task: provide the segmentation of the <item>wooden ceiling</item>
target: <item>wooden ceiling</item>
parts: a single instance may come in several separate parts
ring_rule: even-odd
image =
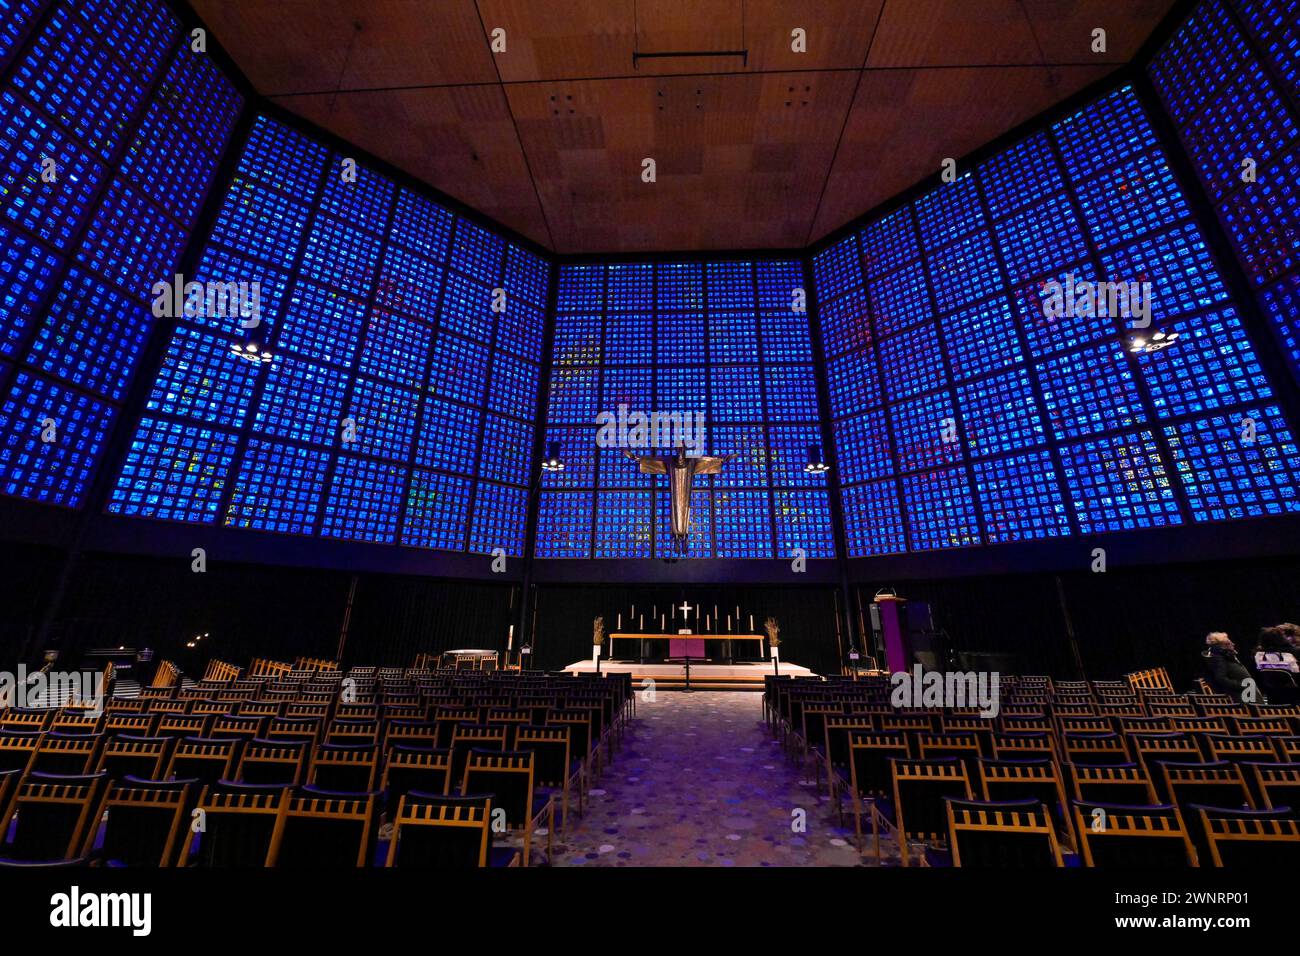
[[[556,252],[577,253],[803,247],[937,170],[944,157],[960,157],[1129,61],[1174,0],[266,0],[193,0],[194,8],[262,94]],[[747,51],[743,55],[656,58],[647,53]],[[1091,53],[1091,30],[1107,30],[1108,52]],[[504,28],[506,52],[491,53],[488,37]],[[806,31],[807,52],[791,50],[791,30]],[[645,158],[656,160],[657,182],[641,181]]]

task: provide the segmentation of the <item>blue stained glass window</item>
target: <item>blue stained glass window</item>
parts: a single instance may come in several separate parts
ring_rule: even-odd
[[[407,472],[404,467],[340,454],[337,463],[324,509],[320,532],[321,536],[382,543],[394,543],[396,535],[399,509],[405,490]]]
[[[1155,437],[1150,431],[1138,431],[1098,438],[1062,447],[1063,476],[1083,534],[1182,524],[1182,520]]]
[[[328,154],[325,149],[302,134],[264,115],[255,118],[253,129],[238,164],[238,174],[284,191],[293,191],[302,201],[311,202],[317,192]]]
[[[1113,282],[1151,282],[1151,314],[1157,320],[1224,301],[1227,293],[1198,227],[1191,222],[1151,236],[1131,246],[1101,252],[1101,258],[1107,279]]]
[[[1180,122],[1186,121],[1213,92],[1244,69],[1249,61],[1249,53],[1224,4],[1218,0],[1204,0],[1156,56],[1149,67],[1154,82],[1174,117]]]
[[[960,380],[999,369],[1021,360],[1022,354],[1010,305],[1004,296],[990,302],[964,309],[941,319],[944,342],[954,378]]]
[[[917,265],[870,281],[868,288],[874,328],[877,336],[885,336],[913,326],[931,316],[932,312],[923,270]]]
[[[979,166],[977,172],[993,220],[1000,220],[1022,206],[1061,193],[1064,189],[1064,183],[1046,133],[1040,132],[1034,134],[1008,149],[1000,152]]]
[[[815,377],[811,366],[767,366],[763,371],[754,371],[765,377],[767,420],[774,422],[813,422],[819,419]]]
[[[649,313],[611,314],[605,321],[605,362],[611,365],[630,364],[649,364],[652,360],[654,338],[652,333],[654,319]]]
[[[947,379],[935,325],[929,324],[883,341],[880,346],[880,358],[886,393],[890,400],[896,401],[942,387]]]
[[[188,226],[197,214],[208,183],[217,166],[217,155],[199,147],[187,126],[160,103],[154,102],[128,147],[120,167],[123,173],[138,188],[180,222]]]
[[[478,443],[482,413],[477,409],[462,406],[428,395],[424,401],[416,451],[416,464],[423,466],[438,468],[457,473],[473,474],[478,460]]]
[[[664,263],[655,268],[656,292],[656,302],[659,310],[676,311],[698,310],[704,307],[703,295],[704,287],[702,266],[694,263]],[[618,308],[613,281],[611,279],[611,308]],[[751,279],[751,303],[752,299],[752,283]]]
[[[702,313],[670,313],[657,316],[657,333],[655,337],[656,362],[661,365],[700,364],[706,362],[706,322]],[[617,320],[618,316],[610,316],[611,320]]]
[[[510,300],[504,312],[498,314],[497,347],[534,363],[540,363],[542,356],[542,347],[545,318],[543,311],[519,300]]]
[[[1077,195],[1094,241],[1099,248],[1107,248],[1172,224],[1189,217],[1190,213],[1172,172],[1163,157],[1157,153],[1146,153],[1133,158],[1100,175],[1078,184]]]
[[[652,515],[653,495],[642,492],[602,491],[597,493],[595,513],[595,542],[593,556],[597,558],[649,558],[652,552]]]
[[[273,362],[253,420],[253,428],[266,434],[324,445],[333,445],[341,427],[345,384],[344,376],[334,370],[292,358],[280,357]]]
[[[1239,14],[1259,39],[1261,48],[1293,96],[1300,100],[1300,22],[1296,18],[1293,0],[1235,0],[1234,4]]]
[[[984,518],[987,539],[989,544],[1070,535],[1069,521],[1050,455],[1047,451],[1041,450],[1020,455],[981,462],[974,465],[975,481]]]
[[[1070,177],[1076,180],[1087,177],[1116,164],[1130,155],[1153,148],[1156,144],[1155,136],[1131,86],[1126,85],[1093,101],[1083,108],[1055,124],[1052,128],[1061,149],[1062,158]]]
[[[109,504],[109,511],[117,514],[196,523],[216,523],[221,495],[236,451],[236,439],[231,435],[201,426],[142,418],[131,444]]]
[[[416,425],[417,396],[415,392],[379,381],[357,377],[346,415],[355,422],[356,445],[347,444],[345,448],[385,458],[403,461],[409,458]]]
[[[491,342],[495,321],[495,314],[492,309],[493,299],[492,288],[452,272],[448,277],[447,286],[439,316],[439,326],[460,335],[486,344]]]
[[[819,302],[825,303],[863,285],[856,237],[850,236],[837,242],[813,257],[813,270]]]
[[[711,478],[715,487],[765,487],[769,485],[769,461],[771,457],[768,440],[763,427],[757,424],[743,425],[715,425],[708,429],[709,454],[738,456],[726,463],[721,472]]]
[[[286,317],[278,338],[279,346],[291,349],[307,357],[347,367],[352,365],[365,315],[365,307],[362,302],[340,293],[304,282],[298,282],[286,308]]]
[[[453,218],[451,213],[425,198],[406,189],[399,189],[389,232],[389,241],[421,256],[445,263],[448,254]]]
[[[444,335],[439,338],[431,356],[428,384],[430,389],[436,394],[470,404],[481,405],[486,392],[489,351],[487,346]]]
[[[651,412],[653,404],[652,368],[605,368],[602,373],[601,392],[601,410],[607,412],[616,412],[619,404],[626,404],[631,412]]]
[[[834,357],[856,348],[870,345],[873,339],[865,291],[853,290],[848,294],[819,307],[824,350],[827,356]],[[768,350],[767,344],[768,332],[764,328],[764,352]]]
[[[957,417],[951,397],[945,392],[893,406],[889,412],[897,449],[897,463],[900,470],[907,471],[934,467],[961,460],[962,450],[956,426]]]
[[[947,245],[962,236],[977,229],[985,228],[985,221],[980,207],[979,196],[975,179],[968,173],[957,178],[954,182],[945,184],[921,197],[914,204],[924,247],[928,250]]]
[[[605,267],[600,265],[565,265],[560,267],[557,286],[557,311],[562,313],[575,312],[598,312],[604,306],[605,274]],[[557,328],[562,323],[557,320]]]
[[[763,362],[811,362],[813,354],[807,312],[781,311],[765,311],[760,313],[759,318]],[[660,328],[664,327],[661,319]]]
[[[1033,394],[1029,375],[1023,368],[958,387],[958,399],[965,436],[971,455],[977,457],[1013,451],[1042,443],[1046,439]]]
[[[37,307],[42,300],[61,259],[36,243],[0,224],[0,355],[13,356],[20,341],[36,316]]]
[[[874,222],[863,229],[859,235],[862,248],[862,265],[867,277],[875,277],[918,259],[920,254],[912,214],[912,206],[906,206]],[[818,276],[818,287],[820,292],[820,276]]]
[[[706,264],[708,304],[709,310],[732,309],[754,309],[756,302],[756,287],[752,262],[720,262]],[[660,308],[693,308],[696,306],[677,306],[665,304],[663,296],[664,284],[661,273],[660,284]],[[790,297],[787,293],[787,305]]]
[[[105,167],[87,154],[50,122],[8,92],[0,92],[0,115],[4,116],[0,129],[0,210],[7,219],[60,249],[65,248],[77,226],[85,217],[91,197],[105,174]],[[59,178],[59,189],[42,181],[43,162],[52,159]]]
[[[505,241],[477,224],[462,218],[457,220],[449,262],[451,268],[498,288],[504,276]]]
[[[851,558],[904,552],[906,548],[897,488],[892,480],[844,488],[841,492],[848,551]]]
[[[223,523],[228,526],[302,535],[311,535],[323,495],[329,455],[324,452],[250,438],[233,485],[230,504]]]
[[[232,355],[229,341],[215,338],[205,333],[178,326],[173,335],[146,404],[149,413],[188,417],[212,425],[237,428],[244,421],[260,366]]]
[[[5,61],[37,18],[44,4],[44,0],[0,0],[0,64]]]
[[[987,232],[979,232],[929,256],[929,273],[934,289],[936,305],[941,313],[971,303],[985,299],[1002,290],[1002,280],[992,242]]]
[[[524,547],[528,493],[526,489],[480,482],[476,486],[475,502],[473,506],[469,550],[474,553],[489,554],[500,547],[508,556],[522,556]]]
[[[170,277],[184,244],[185,235],[141,196],[118,180],[113,183],[87,230],[78,259],[103,277],[115,282],[130,294],[149,299],[154,282]]]
[[[1139,354],[1138,361],[1158,416],[1171,417],[1200,412],[1226,405],[1264,400],[1273,396],[1254,349],[1235,310],[1228,308],[1176,321],[1141,334],[1148,336],[1177,334],[1177,342],[1159,351]]]
[[[598,373],[596,369],[576,368],[557,368],[552,371],[550,384],[549,407],[551,421],[561,423],[592,424],[599,410]]]
[[[591,554],[592,512],[592,492],[559,492],[545,491],[540,495],[536,555],[540,558],[589,558]]]
[[[544,483],[548,485],[570,487],[592,486],[592,465],[598,463],[600,488],[651,488],[655,483],[655,477],[641,472],[637,461],[628,458],[621,447],[595,447],[590,429],[548,430],[548,438],[556,437],[554,433],[566,431],[577,432],[571,439],[562,443],[562,449],[567,450],[565,475]],[[638,448],[633,451],[638,456],[650,453],[650,449]],[[669,450],[665,447],[655,451],[666,454]],[[700,482],[706,482],[707,478],[696,478]]]
[[[691,494],[691,510],[686,551],[680,551],[671,531],[671,499],[661,486],[654,495],[655,509],[655,557],[679,556],[693,558],[707,558],[713,556],[713,513],[711,495],[707,491],[693,490]],[[597,508],[602,503],[598,499]]]
[[[1206,521],[1300,512],[1300,489],[1297,485],[1297,468],[1300,464],[1300,452],[1278,406],[1268,406],[1220,413],[1164,428],[1174,456],[1175,467],[1187,492],[1194,520]]]
[[[27,363],[43,371],[116,401],[121,401],[125,396],[133,369],[150,327],[150,314],[139,303],[127,299],[92,277],[73,269],[61,285],[32,345]]]
[[[535,415],[540,373],[536,365],[499,353],[493,358],[492,385],[487,394],[487,404],[489,409],[525,419],[530,419]]]
[[[412,546],[458,551],[464,550],[468,531],[472,483],[468,478],[424,471],[415,469],[407,495],[401,543]]]
[[[762,385],[759,367],[716,367],[708,374],[711,381],[711,420],[717,422],[757,422],[763,419]]]
[[[504,287],[511,300],[521,300],[539,308],[544,308],[547,304],[550,271],[548,263],[540,257],[513,244],[507,248]]]
[[[1297,238],[1300,234],[1300,154],[1293,150],[1258,172],[1258,181],[1228,200],[1221,210],[1221,216],[1236,245],[1241,263],[1255,284],[1264,284],[1296,268],[1300,261]]]
[[[908,523],[909,550],[919,551],[962,547],[981,543],[978,521],[965,470],[959,467],[904,476],[902,480],[904,500]]]
[[[1046,415],[1059,439],[1066,439],[1138,424],[1145,420],[1140,394],[1122,349],[1114,343],[1103,343],[1081,352],[1063,355],[1043,363],[1038,370],[1046,408]]]
[[[237,180],[226,196],[212,231],[213,239],[232,249],[287,269],[295,259],[308,218],[307,206],[283,197],[253,182]]]
[[[1295,274],[1260,293],[1260,301],[1264,311],[1271,321],[1291,361],[1294,374],[1300,381],[1300,274]]]
[[[658,369],[656,376],[656,409],[683,412],[708,412],[707,396],[710,371],[698,368],[677,368],[670,367]],[[752,405],[753,397],[751,392],[748,400]]]
[[[491,480],[527,486],[532,454],[532,428],[530,424],[490,414],[486,416],[483,440],[484,455],[480,467],[480,475]]]
[[[840,480],[846,484],[866,479],[882,477],[893,473],[895,469],[886,418],[883,411],[877,411],[838,422],[833,425],[836,454]]]
[[[637,467],[622,456],[621,450],[611,448],[597,449],[597,428],[581,426],[551,426],[546,429],[545,439],[548,445],[558,442],[560,455],[565,467],[560,472],[543,471],[541,475],[541,486],[547,488],[592,488],[595,484],[597,461],[599,456],[603,484],[615,459],[611,453],[617,451],[618,455],[634,472]]]
[[[600,315],[579,314],[575,315],[556,315],[552,354],[554,366],[580,365],[598,365],[602,363],[603,349],[603,321]]]
[[[300,264],[301,275],[315,281],[332,286],[352,295],[364,297],[369,294],[374,281],[380,248],[379,240],[343,223],[318,214],[310,231]]]
[[[823,444],[819,426],[814,424],[799,425],[774,425],[769,428],[769,454],[771,462],[772,485],[779,487],[809,487],[823,489],[827,486],[827,476],[811,474],[804,469],[808,461],[809,445],[821,448]],[[725,467],[729,468],[737,462],[733,461]]]
[[[764,490],[743,490],[719,488],[714,494],[714,524],[715,556],[719,558],[769,558],[773,557],[771,492]]]
[[[180,44],[154,94],[154,100],[171,112],[176,120],[183,124],[202,147],[214,155],[222,151],[243,104],[243,99],[233,84],[208,55],[193,53],[187,44]]]
[[[1081,229],[1064,193],[1060,193],[1017,213],[998,225],[996,231],[1010,280],[1017,282],[1041,275],[1086,255],[1087,249]]]
[[[802,290],[806,293],[803,265],[801,261],[760,261],[755,264],[758,298],[757,303],[760,310],[780,311],[793,313],[796,290]]]
[[[832,415],[837,418],[881,404],[881,396],[874,351],[867,349],[828,362],[827,374],[830,402]]]
[[[257,319],[256,327],[263,336],[278,327],[283,311],[288,278],[285,273],[210,244],[206,247],[192,280],[204,286],[204,306],[197,310],[187,309],[185,317],[191,322],[223,333],[243,335],[245,331],[240,323]],[[244,283],[232,287],[229,283]],[[212,302],[208,301],[210,291]]]
[[[375,300],[378,305],[400,311],[432,323],[438,313],[439,299],[443,281],[443,267],[438,263],[391,245],[386,251],[376,286]]]
[[[114,410],[105,404],[20,369],[0,411],[0,470],[5,494],[72,508],[79,507],[107,437]]]
[[[88,26],[93,33],[133,70],[148,74],[156,68],[180,25],[166,4],[157,2],[122,2],[116,0],[92,0],[74,5],[73,14]]]
[[[326,177],[319,204],[321,212],[358,228],[376,233],[383,233],[396,189],[390,181],[359,165],[355,169],[355,181],[344,180],[344,158],[336,155],[332,158],[330,173]]]
[[[1021,284],[1014,291],[1017,311],[1031,351],[1039,357],[1116,335],[1116,322],[1110,315],[1094,307],[1094,297],[1086,291],[1099,280],[1092,265],[1080,264],[1044,280]]]
[[[709,316],[709,359],[715,365],[725,363],[750,363],[759,361],[759,352],[757,330],[757,316],[752,312],[711,312]]]
[[[433,334],[430,328],[419,321],[379,308],[373,308],[370,312],[358,366],[359,371],[388,379],[404,385],[415,386],[421,384]],[[452,348],[447,337],[443,336],[439,340],[435,355],[446,355]],[[484,362],[470,367],[482,377]]]
[[[776,517],[776,555],[780,558],[793,558],[795,549],[802,549],[806,558],[835,558],[831,534],[831,505],[828,492],[812,492],[808,490],[775,490],[772,494],[772,509]]]

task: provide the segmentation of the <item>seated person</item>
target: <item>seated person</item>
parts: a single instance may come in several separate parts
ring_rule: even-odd
[[[1239,658],[1234,644],[1225,632],[1212,632],[1206,636],[1206,649],[1201,656],[1207,672],[1207,680],[1216,692],[1228,695],[1237,700],[1241,700],[1245,681],[1252,679],[1250,673]]]
[[[1289,623],[1283,623],[1276,626],[1282,633],[1290,646],[1291,652],[1300,658],[1300,625]]]
[[[1300,673],[1300,664],[1293,649],[1281,627],[1269,627],[1261,630],[1254,655],[1255,668],[1260,671],[1267,670],[1287,671],[1293,674]]]

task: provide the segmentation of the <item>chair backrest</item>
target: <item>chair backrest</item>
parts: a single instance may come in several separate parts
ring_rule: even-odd
[[[903,732],[878,732],[870,730],[855,730],[848,733],[850,781],[853,792],[861,796],[882,797],[892,793],[892,779],[890,771],[890,761],[894,758],[907,758],[909,754],[908,742]]]
[[[391,816],[402,796],[412,791],[446,795],[451,791],[451,750],[403,744],[396,744],[389,747],[386,757],[381,785],[381,790],[388,796],[388,804],[386,808]]]
[[[1239,765],[1262,809],[1271,809],[1288,806],[1294,808],[1300,807],[1300,763],[1245,762]]]
[[[528,751],[534,753],[534,785],[562,788],[571,773],[572,752],[571,745],[572,730],[566,726],[542,726],[520,725],[516,728],[515,749],[519,751]]]
[[[269,866],[294,867],[325,867],[366,866],[370,858],[374,839],[377,795],[373,793],[337,793],[323,790],[309,785],[290,795],[285,809],[280,839],[268,861]]]
[[[531,817],[534,791],[534,754],[529,751],[502,751],[474,748],[469,751],[462,779],[461,792],[465,794],[478,793],[490,793],[494,795],[493,806],[505,812],[506,825],[511,829],[523,827]]]
[[[0,771],[12,770],[27,771],[34,760],[43,732],[39,729],[7,729],[0,729]]]
[[[176,742],[166,771],[166,777],[197,778],[207,785],[222,779],[232,778],[239,745],[241,741],[237,738],[221,739],[198,737],[186,737]]]
[[[978,764],[979,781],[983,799],[989,801],[1013,801],[1034,800],[1047,806],[1056,825],[1068,834],[1072,825],[1062,778],[1054,760],[1048,756],[1035,757],[999,760],[981,759]]]
[[[378,760],[378,752],[376,746],[323,744],[314,749],[309,768],[308,780],[313,786],[336,792],[368,792],[374,789]]]
[[[1157,803],[1156,793],[1149,773],[1146,768],[1137,764],[1079,765],[1070,764],[1068,768],[1074,799],[1099,803],[1130,805],[1153,804]]]
[[[1052,735],[1047,731],[999,731],[992,733],[992,756],[997,759],[1039,756],[1055,757],[1056,751]]]
[[[239,866],[256,867],[269,865],[275,858],[283,830],[283,821],[290,792],[289,788],[272,785],[241,784],[224,780],[204,787],[196,807],[202,827],[196,839],[185,841],[180,857],[180,863],[213,867]]]
[[[94,824],[94,811],[106,780],[106,774],[64,775],[29,772],[19,785],[5,812],[5,818],[0,821],[0,834],[7,832],[14,814],[20,818],[12,841],[5,849],[6,856],[27,861],[69,859],[79,855],[84,844],[86,833]]]
[[[1210,759],[1215,761],[1242,762],[1248,761],[1263,762],[1271,760],[1276,752],[1272,742],[1267,736],[1257,734],[1247,735],[1206,734],[1201,738],[1208,752]]]
[[[169,867],[175,864],[181,846],[188,834],[190,804],[197,800],[200,781],[193,779],[163,781],[143,779],[128,775],[109,784],[94,820],[104,819],[101,844],[97,853],[105,862],[115,865],[150,867]],[[96,830],[92,825],[87,832],[83,853],[88,856],[95,850]]]
[[[119,780],[129,775],[144,779],[161,779],[174,738],[140,736],[117,734],[106,738],[95,769],[106,771],[110,778]]]
[[[1255,867],[1267,869],[1291,868],[1300,856],[1300,821],[1294,817],[1289,807],[1261,810],[1230,809],[1192,805],[1189,809],[1198,815],[1201,829],[1206,836],[1209,864],[1215,867]]]
[[[386,865],[449,868],[482,867],[487,866],[492,840],[492,798],[487,795],[451,796],[414,791],[402,796],[395,819]]]
[[[277,784],[284,786],[298,786],[304,777],[311,744],[305,741],[254,739],[245,742],[234,777],[240,783]]]
[[[926,760],[894,757],[890,762],[896,820],[901,836],[900,842],[905,839],[933,842],[946,840],[948,827],[944,798],[949,797],[972,799],[970,780],[965,764],[955,756]]]
[[[1066,732],[1061,735],[1061,745],[1063,757],[1067,762],[1078,764],[1117,764],[1130,762],[1125,739],[1121,736],[1112,732]]]
[[[1051,815],[1044,803],[1032,799],[998,802],[964,800],[949,797],[944,800],[947,808],[949,841],[955,867],[1051,868],[1063,866],[1062,857]]]
[[[267,716],[247,714],[224,714],[217,717],[213,724],[212,733],[214,737],[223,738],[237,738],[248,740],[261,737],[268,722]]]
[[[264,739],[296,741],[307,741],[313,744],[320,739],[322,719],[314,717],[297,717],[273,716],[269,720]]]
[[[1075,800],[1073,804],[1075,824],[1084,865],[1088,867],[1104,867],[1195,866],[1197,857],[1178,808],[1172,804],[1127,805]]]
[[[77,775],[88,773],[95,764],[104,736],[98,733],[80,734],[51,731],[45,734],[38,745],[36,755],[30,766],[31,770],[54,774]]]

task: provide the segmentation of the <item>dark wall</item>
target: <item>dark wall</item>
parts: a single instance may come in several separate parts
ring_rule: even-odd
[[[885,581],[861,587],[862,601],[869,602],[879,586],[894,586],[901,597],[932,602],[936,626],[946,628],[958,650],[1014,653],[1019,671],[1071,676],[1076,672],[1066,630],[1066,609],[1072,623],[1084,669],[1090,679],[1113,679],[1128,671],[1155,666],[1166,666],[1179,689],[1187,689],[1200,673],[1200,656],[1206,632],[1227,630],[1242,651],[1252,650],[1259,627],[1286,621],[1300,621],[1300,558],[1288,558],[1111,569],[1104,573],[1076,572],[1060,575],[1064,596],[1064,610],[1052,575],[1012,575],[932,581]]]
[[[778,618],[781,628],[781,658],[810,668],[819,673],[838,672],[835,590],[823,587],[749,587],[723,586],[700,588],[539,586],[535,598],[536,641],[533,666],[553,670],[591,657],[592,620],[603,614],[608,632],[614,632],[619,612],[626,616],[633,605],[648,614],[655,604],[664,612],[672,604],[680,605],[684,599],[710,609],[716,604],[724,616],[739,606],[747,632],[749,614],[754,616],[756,629],[761,630],[763,620],[769,615]],[[625,616],[624,631],[633,630]]]
[[[61,549],[13,541],[0,544],[0,630],[0,667],[7,667],[32,640],[39,627],[57,578],[64,553]]]

